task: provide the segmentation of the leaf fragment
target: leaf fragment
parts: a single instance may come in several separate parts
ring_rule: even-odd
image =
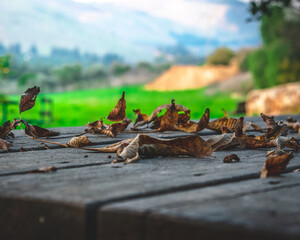
[[[126,108],[125,91],[123,91],[122,96],[119,100],[114,108],[115,109],[112,109],[107,118],[109,121],[113,121],[116,122],[121,121],[125,118],[126,114],[125,115]]]
[[[25,133],[28,135],[33,137],[34,138],[38,138],[43,137],[47,138],[52,136],[56,136],[60,135],[60,133],[55,131],[53,131],[40,127],[36,125],[32,125],[23,120],[21,120],[25,125]]]
[[[223,160],[224,163],[226,163],[239,162],[240,160],[240,158],[235,154],[230,154],[232,155],[225,156]]]
[[[35,86],[32,88],[28,88],[21,97],[19,105],[19,112],[20,114],[25,111],[31,109],[35,104],[38,93],[39,95],[40,89],[40,88]]]
[[[57,168],[54,166],[51,166],[47,167],[43,167],[36,169],[30,171],[29,173],[44,173],[53,172],[57,171]]]
[[[3,125],[4,126],[0,126],[0,138],[4,139],[6,137],[10,135],[11,131],[12,130],[14,129],[19,125],[20,121],[21,120],[14,119],[12,123],[11,124],[10,120],[6,121]]]
[[[79,148],[81,147],[93,145],[93,141],[92,143],[88,138],[89,137],[83,136],[79,136],[81,137],[74,137],[66,144],[69,146],[77,148],[79,147]]]
[[[140,109],[137,109],[132,111],[136,114],[136,119],[133,125],[133,129],[137,124],[137,123],[142,122],[147,122],[149,118],[150,117],[146,114],[143,114]]]
[[[6,140],[4,140],[0,138],[0,148],[1,148],[6,151],[8,152],[8,149],[12,146],[14,145],[10,142]]]
[[[284,153],[280,155],[268,157],[265,162],[262,171],[261,169],[261,173],[260,178],[265,178],[271,176],[278,175],[282,172],[284,171],[290,160],[291,159],[293,158],[292,152],[287,152],[289,153]]]

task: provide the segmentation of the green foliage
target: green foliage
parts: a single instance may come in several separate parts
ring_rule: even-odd
[[[8,75],[10,71],[9,66],[10,68],[10,56],[4,56],[0,57],[0,79]]]
[[[128,72],[131,68],[130,66],[126,64],[123,64],[116,62],[112,65],[111,69],[111,73],[112,71],[113,75],[120,76]]]
[[[223,47],[216,49],[207,59],[207,63],[214,65],[229,65],[230,61],[235,55],[235,53],[231,50],[230,49],[225,47]]]
[[[79,64],[73,64],[75,65],[71,65],[65,66],[59,69],[54,70],[53,73],[54,75],[63,86],[67,85],[80,80],[81,78],[81,65]]]
[[[24,74],[18,79],[18,85],[20,86],[24,86],[31,80],[35,80],[37,77],[37,75],[38,74],[29,72]]]
[[[281,6],[290,6],[290,3],[282,3],[285,1],[276,1],[281,3],[283,5],[268,5],[268,10],[263,11],[263,9],[259,10],[262,14],[261,19],[262,19],[261,30],[264,45],[249,56],[248,63],[250,69],[255,80],[256,87],[261,88],[271,87],[280,84],[297,81],[300,81],[299,71],[300,55],[300,16],[299,12],[284,8]]]

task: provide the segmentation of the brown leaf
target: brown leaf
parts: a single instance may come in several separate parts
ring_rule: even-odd
[[[296,122],[291,122],[293,123],[288,122],[287,125],[288,128],[296,131],[299,131],[300,127],[300,122],[298,121]]]
[[[248,148],[246,149],[250,149],[265,148],[276,147],[276,143],[273,142],[269,140],[263,140],[257,139],[253,137],[245,135],[237,139],[237,142],[243,147]]]
[[[32,125],[23,120],[21,120],[25,125],[25,133],[28,135],[33,137],[34,138],[38,138],[43,137],[47,138],[52,136],[56,136],[60,135],[60,133],[55,131],[47,130],[49,129],[42,128],[36,125]]]
[[[199,122],[197,123],[190,121],[183,125],[179,125],[178,128],[179,130],[191,133],[194,133],[202,130],[207,127],[207,125],[209,121],[210,116],[210,112],[208,108],[207,108],[204,114],[201,118]]]
[[[225,149],[230,146],[235,146],[239,145],[237,143],[233,143],[233,140],[235,136],[235,133],[224,133],[226,134],[212,136],[212,137],[207,140],[208,145],[212,148],[212,151],[222,150]]]
[[[275,122],[274,118],[273,116],[269,116],[262,113],[260,114],[262,118],[266,123],[267,127],[267,132],[265,135],[261,136],[260,135],[260,139],[274,139],[282,135],[284,136],[287,135],[287,127],[285,124],[281,125]]]
[[[292,152],[287,152],[289,153],[284,153],[281,155],[276,156],[268,157],[265,162],[260,176],[261,178],[265,178],[271,176],[278,175],[285,170],[286,167],[290,160],[291,159],[293,158]]]
[[[259,125],[252,123],[251,122],[251,127],[255,130],[259,132],[263,132],[263,130]]]
[[[137,123],[142,122],[147,122],[149,118],[150,117],[146,114],[141,113],[140,109],[137,109],[132,111],[136,114],[137,117],[134,123],[133,127],[135,127]]]
[[[187,111],[184,113],[178,114],[178,120],[177,124],[179,125],[183,125],[189,122],[190,120],[190,111],[191,110]]]
[[[161,121],[161,120],[163,116],[161,116],[157,118],[153,121],[151,126],[149,127],[152,129],[158,129],[160,127]]]
[[[36,99],[38,94],[39,94],[40,90],[40,88],[35,86],[32,88],[30,88],[26,90],[26,91],[21,97],[19,105],[19,112],[20,114],[25,111],[31,109],[35,104]]]
[[[93,145],[93,141],[92,143],[86,136],[81,136],[79,137],[74,137],[66,144],[69,146],[77,148],[80,147],[88,146]]]
[[[244,125],[243,120],[244,122],[244,117],[241,117],[237,120],[234,130],[236,137],[240,137],[244,136],[243,125]]]
[[[86,126],[88,126],[90,128],[103,128],[104,127],[103,120],[101,119],[96,121],[95,121],[91,123],[87,123]]]
[[[0,126],[0,138],[4,139],[5,137],[9,136],[11,130],[15,129],[19,124],[20,122],[20,120],[18,120],[14,119],[12,123],[9,120],[4,123],[3,126]]]
[[[174,100],[172,100],[172,104],[171,106],[166,112],[163,116],[161,120],[160,126],[158,129],[158,131],[162,132],[164,131],[168,131],[177,130],[178,115],[178,111],[176,109],[175,105]]]
[[[231,131],[235,126],[238,120],[233,118],[227,118],[226,116],[224,117],[223,117],[211,122],[209,122],[207,128],[218,132],[222,132],[222,128],[225,127]]]
[[[114,122],[122,121],[125,117],[126,116],[125,112],[126,108],[125,91],[124,90],[122,96],[119,100],[114,108],[109,114],[107,118],[110,121],[116,121]]]
[[[0,148],[1,148],[6,151],[8,152],[9,147],[13,146],[13,144],[11,142],[4,140],[0,138]]]
[[[118,156],[122,158],[126,163],[130,163],[135,161],[139,159],[139,155],[146,157],[168,156],[172,156],[185,155],[197,157],[203,157],[210,156],[212,152],[211,148],[205,140],[198,136],[193,136],[183,137],[172,139],[160,139],[148,136],[149,135],[142,135],[138,134],[134,140],[126,147],[123,150]]]
[[[50,167],[43,167],[36,169],[30,171],[29,173],[44,173],[53,172],[57,171],[57,168],[53,166],[48,166]]]
[[[230,154],[232,155],[225,156],[223,160],[224,163],[226,163],[239,162],[240,160],[240,158],[235,154]]]
[[[156,119],[159,113],[164,109],[169,109],[173,106],[174,108],[174,104],[172,103],[170,104],[166,104],[158,106],[152,113],[149,118],[149,119],[147,123],[149,123]],[[184,106],[183,105],[175,104],[175,108],[177,112],[189,112],[190,110]],[[171,101],[174,102],[174,100]]]
[[[271,140],[269,141],[275,144],[277,148],[281,149],[285,147],[288,147],[293,149],[296,150],[300,149],[300,145],[298,141],[295,138],[291,137],[293,138],[287,137],[279,137],[273,140]]]

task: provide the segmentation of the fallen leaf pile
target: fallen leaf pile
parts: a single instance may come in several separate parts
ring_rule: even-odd
[[[171,103],[158,106],[149,116],[139,109],[133,110],[136,115],[136,119],[129,132],[132,133],[138,133],[135,137],[118,142],[102,148],[89,148],[85,147],[95,144],[85,136],[75,136],[70,141],[65,144],[39,139],[43,137],[47,138],[59,135],[59,132],[49,130],[29,123],[23,119],[14,119],[13,122],[7,121],[0,128],[0,147],[6,151],[12,146],[12,142],[3,139],[15,137],[11,131],[20,125],[25,127],[25,135],[40,142],[55,144],[64,147],[80,148],[80,149],[105,153],[115,153],[118,158],[126,164],[135,162],[142,158],[151,158],[163,156],[188,156],[197,158],[212,157],[215,151],[238,149],[277,148],[268,155],[261,173],[262,178],[278,174],[283,171],[293,156],[292,151],[287,152],[282,149],[289,148],[295,150],[300,149],[300,145],[297,139],[288,136],[289,131],[299,131],[300,122],[289,118],[286,122],[276,122],[274,117],[261,113],[261,118],[265,122],[267,129],[265,131],[259,126],[250,122],[246,122],[244,117],[236,118],[228,118],[228,113],[224,110],[224,117],[210,121],[210,110],[207,108],[198,123],[190,120],[191,110],[184,106],[176,103],[172,98]],[[92,134],[102,134],[113,138],[127,130],[132,121],[126,117],[126,108],[125,91],[115,106],[107,116],[86,125],[88,127],[82,135],[87,133]],[[35,105],[36,99],[40,91],[39,87],[34,87],[28,89],[21,97],[19,107],[20,116],[25,111],[30,109]],[[140,133],[163,132],[165,131],[181,131],[195,134],[187,136],[168,139],[161,139]],[[215,135],[205,140],[196,134],[205,129],[215,131],[222,134]],[[239,162],[240,158],[235,154],[230,154],[223,159],[223,163]],[[57,170],[53,167],[35,170],[34,172],[49,172]],[[263,133],[260,135],[252,135],[247,133],[250,130]],[[112,124],[104,123],[103,119],[113,122]],[[164,114],[161,114],[162,110],[166,110]],[[114,160],[115,164],[119,160]]]

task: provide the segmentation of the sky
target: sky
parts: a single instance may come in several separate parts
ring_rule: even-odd
[[[247,23],[245,18],[249,17],[247,0],[138,0],[49,0],[45,1],[37,0],[1,0],[0,17],[0,42],[7,46],[16,43],[20,43],[24,52],[32,45],[36,45],[41,54],[49,54],[52,47],[62,47],[72,49],[77,48],[82,52],[101,54],[111,52],[119,54],[130,61],[151,60],[160,54],[163,47],[181,45],[187,48],[196,56],[205,56],[220,46],[227,46],[235,50],[244,47],[257,47],[261,42],[259,31],[259,22]]]

